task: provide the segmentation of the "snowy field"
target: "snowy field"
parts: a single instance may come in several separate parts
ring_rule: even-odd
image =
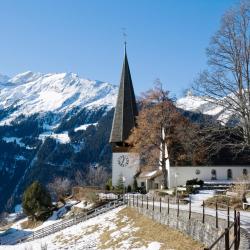
[[[122,249],[155,250],[160,249],[161,245],[159,242],[149,242],[144,246],[136,247],[134,248],[131,246],[133,238],[128,240],[126,239],[122,240],[123,236],[129,234],[137,229],[130,224],[125,215],[118,224],[118,213],[125,207],[121,207],[91,219],[87,221],[83,222],[54,234],[31,242],[22,243],[14,246],[0,246],[0,249],[17,250],[21,250],[56,249],[102,249],[101,245],[101,241],[105,238],[105,233],[110,232],[111,238],[106,241],[107,245],[112,241],[113,243],[116,239],[119,241],[121,237],[121,240],[119,243],[119,249],[124,250]],[[119,227],[119,223],[125,224]],[[107,249],[114,249],[113,247],[111,248],[104,248]]]

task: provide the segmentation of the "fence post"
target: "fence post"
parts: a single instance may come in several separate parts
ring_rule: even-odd
[[[142,205],[141,207],[143,208],[143,195],[142,196],[142,201],[141,205]]]
[[[225,230],[225,250],[229,250],[230,249],[229,246],[229,230],[227,227]]]
[[[138,206],[138,194],[137,196],[137,208]]]
[[[238,220],[236,216],[236,211],[234,208],[234,240],[235,238],[234,246],[234,250],[237,250],[238,248],[238,236],[237,232]]]
[[[179,197],[177,200],[177,217],[179,217]]]
[[[203,199],[203,203],[202,207],[203,205],[203,211],[202,222],[204,225],[205,219],[205,203]]]
[[[148,195],[147,197],[147,211],[148,209]]]
[[[218,205],[216,200],[216,228],[218,228]]]
[[[154,195],[153,197],[153,212],[154,210]]]
[[[134,193],[133,195],[133,208],[134,206]]]
[[[237,250],[239,248],[240,242],[240,212],[237,213],[238,221],[237,225],[238,223],[237,228],[238,238],[237,236],[238,241],[237,244],[238,242],[237,248],[238,246]]]
[[[227,214],[228,228],[230,225],[230,208],[228,204],[227,209]]]
[[[161,212],[161,196],[160,198],[160,214]]]
[[[189,221],[191,218],[191,198],[189,198]]]
[[[169,195],[168,197],[168,215],[169,213]]]

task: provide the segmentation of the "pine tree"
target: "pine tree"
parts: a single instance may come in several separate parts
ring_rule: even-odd
[[[122,177],[121,175],[117,183],[116,188],[118,191],[123,191],[124,189],[124,182]]]
[[[46,219],[50,216],[51,212],[51,208],[52,206],[50,194],[48,192],[38,181],[35,181],[26,189],[23,195],[22,205],[24,210],[25,214],[31,217],[32,220],[39,220]]]
[[[133,191],[137,192],[138,190],[138,184],[136,178],[134,178],[133,189]]]

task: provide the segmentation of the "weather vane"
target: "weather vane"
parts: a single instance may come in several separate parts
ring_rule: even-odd
[[[127,37],[126,28],[122,28],[123,37],[125,46],[126,46],[127,42]]]

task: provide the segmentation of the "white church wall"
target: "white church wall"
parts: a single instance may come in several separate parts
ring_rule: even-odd
[[[232,180],[236,180],[241,177],[243,176],[243,169],[247,169],[248,175],[249,177],[250,175],[250,165],[248,166],[179,166],[169,167],[169,188],[182,185],[185,185],[187,180],[193,179],[196,178],[206,181],[212,180],[212,172],[213,168],[216,172],[216,180],[221,180],[219,181],[228,180],[227,171],[229,169],[231,169],[232,173]]]
[[[115,151],[112,155],[112,184],[113,186],[117,185],[118,182],[121,177],[126,179],[125,180],[125,186],[131,185],[132,186],[134,181],[134,177],[135,175],[139,170],[140,165],[140,161],[139,154],[135,153],[115,153]]]

